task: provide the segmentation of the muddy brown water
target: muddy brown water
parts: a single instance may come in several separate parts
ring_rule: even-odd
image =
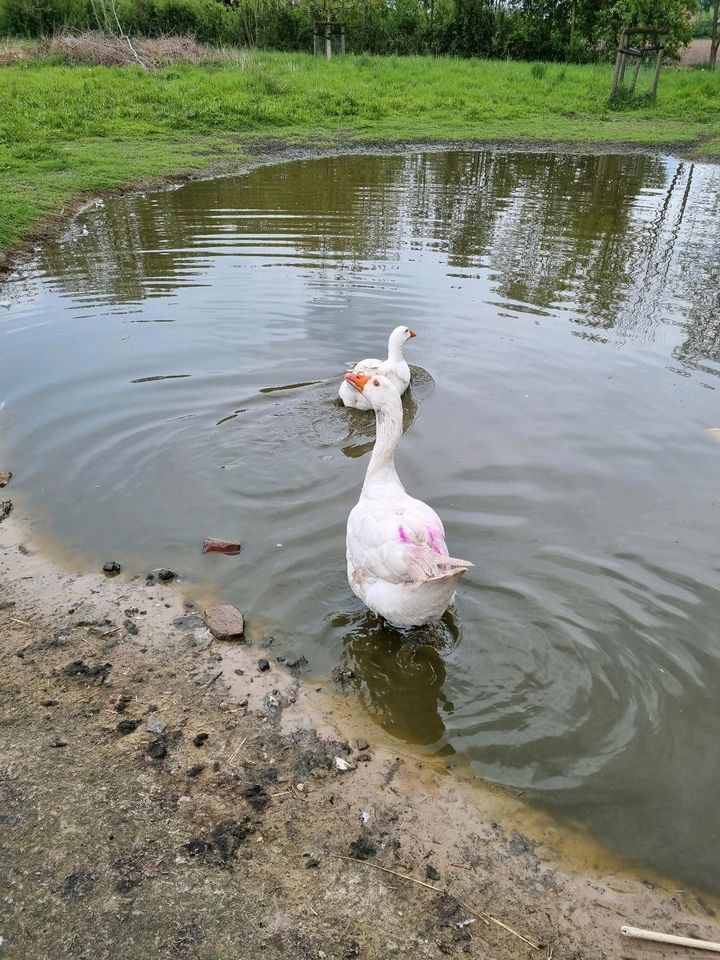
[[[658,156],[589,156],[459,151],[314,159],[258,169],[248,175],[117,200],[82,215],[70,236],[47,246],[21,276],[0,287],[0,440],[19,515],[77,561],[93,566],[115,558],[131,573],[170,564],[203,593],[236,602],[258,635],[273,634],[275,655],[306,655],[314,677],[341,665],[355,671],[350,688],[379,728],[431,754],[460,757],[486,778],[521,791],[632,859],[720,893],[720,512],[720,445],[709,431],[720,422],[720,169]],[[418,330],[406,353],[415,370],[397,468],[411,492],[433,503],[445,521],[451,553],[475,561],[444,624],[408,638],[380,629],[350,594],[344,572],[344,523],[359,491],[373,435],[372,418],[336,405],[340,372],[359,357],[382,354],[388,331],[401,322]],[[240,557],[201,556],[206,536],[241,540]]]

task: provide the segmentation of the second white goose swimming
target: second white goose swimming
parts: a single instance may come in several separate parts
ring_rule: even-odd
[[[373,358],[368,358],[355,365],[353,372],[362,375],[381,375],[387,377],[396,388],[399,394],[405,393],[410,381],[410,370],[403,354],[404,344],[410,339],[416,336],[415,332],[406,326],[398,326],[391,333],[388,344],[388,358],[383,361]],[[344,379],[339,390],[339,394],[345,406],[365,410],[372,409],[364,395],[349,384]]]
[[[350,373],[345,375],[348,386],[365,397],[376,413],[377,427],[376,440],[359,501],[350,513],[347,523],[347,576],[352,591],[373,612],[398,626],[417,626],[440,618],[453,600],[456,583],[472,564],[449,556],[442,522],[435,511],[425,503],[408,495],[394,468],[394,452],[402,434],[402,408],[399,394],[388,378]]]

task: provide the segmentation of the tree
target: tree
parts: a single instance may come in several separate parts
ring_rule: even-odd
[[[711,69],[715,69],[717,60],[718,48],[720,45],[720,0],[715,0],[713,10],[713,14],[711,38],[711,47],[709,63]]]

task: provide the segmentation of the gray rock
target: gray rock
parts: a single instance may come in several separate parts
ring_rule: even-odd
[[[245,624],[243,615],[235,606],[228,604],[223,604],[212,607],[205,611],[205,624],[210,631],[218,640],[241,640],[244,635]]]
[[[146,730],[151,733],[160,734],[166,729],[167,723],[160,718],[159,714],[155,713],[152,713],[148,715],[146,723]]]

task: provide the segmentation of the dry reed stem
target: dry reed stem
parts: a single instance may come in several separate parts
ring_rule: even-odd
[[[426,883],[413,877],[367,861],[352,857],[335,854],[336,858],[361,864],[387,873],[411,882],[437,893],[448,895],[458,903],[467,911],[487,924],[493,923],[499,926],[536,950],[542,949],[540,945],[532,941],[492,915],[474,908],[463,901],[457,895]]]

